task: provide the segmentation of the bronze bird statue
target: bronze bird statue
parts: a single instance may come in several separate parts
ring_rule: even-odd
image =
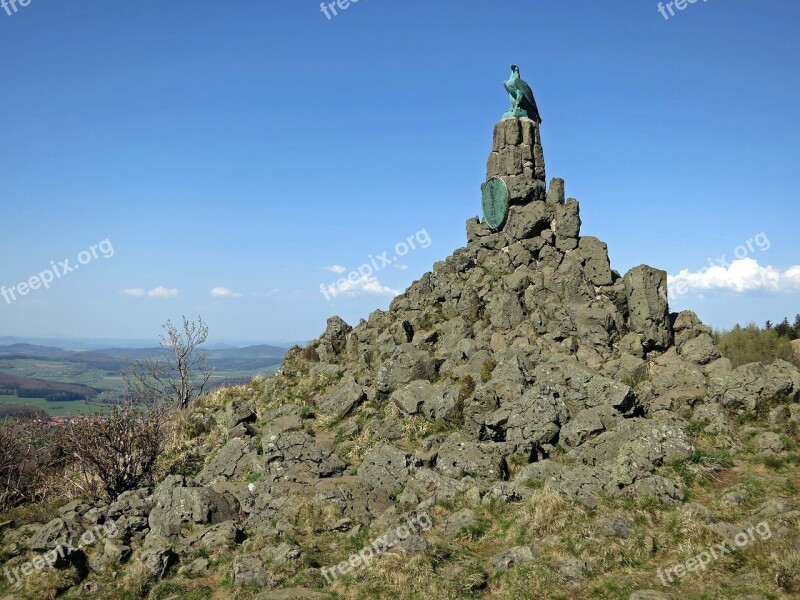
[[[503,83],[505,88],[510,95],[512,107],[510,111],[506,114],[510,116],[520,116],[519,111],[526,113],[524,115],[538,123],[542,122],[531,87],[525,81],[521,79],[518,65],[511,65],[511,77]]]

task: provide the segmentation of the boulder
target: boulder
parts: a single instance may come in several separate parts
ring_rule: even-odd
[[[233,579],[235,584],[242,586],[250,586],[260,588],[270,588],[274,586],[274,581],[267,572],[260,557],[256,555],[238,555],[234,558],[233,567]]]
[[[667,275],[665,271],[653,268],[646,265],[640,265],[627,272],[624,277],[625,288],[629,313],[628,323],[631,330],[641,335],[644,348],[648,350],[654,349],[659,350],[666,349],[670,344],[671,336],[670,331],[667,298]]]
[[[245,438],[235,438],[228,441],[195,478],[196,482],[202,485],[206,485],[218,480],[243,479],[253,473],[260,473],[262,469],[260,458],[252,440]]]
[[[319,408],[321,413],[334,416],[338,420],[343,419],[352,412],[352,410],[366,398],[363,388],[356,382],[352,374],[348,374],[330,392],[325,394],[318,402]]]
[[[593,237],[584,236],[579,239],[578,252],[583,262],[587,278],[596,286],[612,285],[612,275],[608,253],[608,249],[606,244],[598,239]]]
[[[505,458],[515,452],[518,446],[510,443],[474,442],[461,442],[454,440],[447,442],[439,449],[436,470],[448,477],[458,479],[468,476],[485,479],[508,479],[508,466]]]
[[[521,565],[532,562],[535,558],[534,554],[530,547],[526,546],[516,546],[495,554],[491,560],[497,573],[504,572]]]
[[[504,230],[510,237],[512,241],[522,240],[538,236],[541,232],[550,227],[551,218],[545,204],[541,202],[532,202],[519,206],[511,206]]]
[[[413,462],[412,456],[390,444],[378,444],[365,458],[358,470],[359,477],[369,482],[372,487],[385,493],[390,496],[399,493],[404,487],[409,475]]]
[[[578,248],[581,223],[579,211],[579,204],[576,199],[570,198],[563,204],[559,204],[555,206],[555,217],[553,229],[555,236],[555,244],[558,249],[562,251],[572,250]]]
[[[168,476],[154,492],[155,504],[148,518],[150,530],[148,539],[161,538],[167,540],[173,540],[179,538],[183,525],[203,525],[238,519],[238,508],[233,498],[204,487],[186,487],[183,476]]]

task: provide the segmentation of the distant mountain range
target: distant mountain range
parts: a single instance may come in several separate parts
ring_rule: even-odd
[[[7,345],[0,344],[0,359],[30,359],[56,361],[84,364],[89,367],[109,372],[119,372],[127,370],[131,361],[164,358],[168,357],[168,350],[160,347],[138,348],[111,348],[82,351],[68,350],[58,347],[37,345],[26,343],[15,343]],[[287,352],[286,348],[267,345],[257,345],[241,348],[231,347],[206,350],[209,364],[217,370],[224,371],[230,370],[247,371],[261,369],[280,363]]]
[[[8,344],[0,344],[0,419],[9,414],[32,414],[44,411],[51,415],[88,414],[102,409],[103,405],[117,402],[123,397],[126,386],[124,377],[129,372],[132,360],[168,359],[170,351],[161,347],[144,347],[66,348],[51,344],[37,344],[21,341]],[[240,347],[221,344],[206,350],[209,365],[214,370],[207,390],[245,383],[258,375],[268,375],[277,369],[287,352],[287,348],[263,344]]]
[[[52,347],[58,349],[78,351],[97,350],[112,348],[119,348],[132,349],[153,347],[158,344],[158,339],[94,338],[41,338],[14,336],[0,336],[0,346],[7,346],[19,344],[25,344],[42,347]],[[203,345],[208,351],[215,350],[239,349],[255,345],[267,344],[275,347],[288,348],[296,344],[305,345],[308,341],[287,341],[253,340],[232,342],[226,341],[207,343]]]

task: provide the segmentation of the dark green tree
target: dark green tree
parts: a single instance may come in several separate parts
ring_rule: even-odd
[[[789,324],[788,318],[784,318],[780,324],[775,327],[775,331],[777,332],[779,336],[788,339],[794,339],[794,331],[793,327]]]

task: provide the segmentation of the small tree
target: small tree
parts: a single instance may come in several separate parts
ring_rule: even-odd
[[[127,382],[131,396],[135,399],[147,403],[161,402],[177,406],[182,410],[186,410],[194,399],[203,393],[213,371],[208,365],[206,353],[198,348],[207,340],[208,328],[200,316],[197,322],[190,322],[184,315],[182,332],[168,320],[163,326],[165,334],[161,336],[161,347],[167,351],[167,357],[163,359],[150,359],[133,362]]]
[[[159,455],[165,444],[166,408],[162,405],[140,405],[127,400],[121,404],[114,406],[106,413],[96,416],[79,418],[62,428],[63,446],[72,460],[72,466],[78,473],[83,483],[75,483],[86,494],[92,496],[103,496],[111,502],[125,491],[136,489],[148,483]]]

